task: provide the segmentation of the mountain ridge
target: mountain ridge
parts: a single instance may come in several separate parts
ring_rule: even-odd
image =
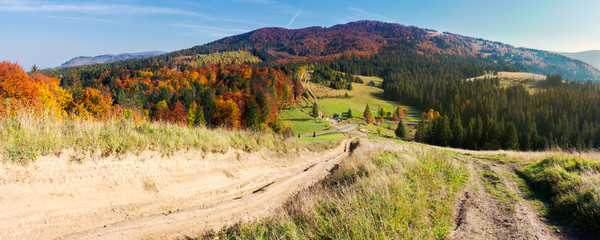
[[[108,69],[126,67],[132,70],[141,70],[149,67],[164,66],[174,69],[184,65],[195,66],[192,62],[198,55],[240,50],[247,51],[258,57],[267,65],[271,66],[292,62],[312,62],[336,60],[342,57],[364,57],[373,56],[384,51],[402,55],[415,54],[433,57],[440,56],[456,56],[487,59],[500,65],[512,65],[521,71],[545,75],[552,74],[560,74],[566,79],[584,81],[589,80],[600,81],[600,71],[589,64],[552,52],[534,49],[518,47],[499,42],[445,32],[441,33],[435,30],[379,21],[362,20],[328,27],[317,26],[297,29],[289,29],[278,27],[267,27],[224,38],[205,44],[164,54],[150,58],[130,60],[122,64],[118,63],[102,67]]]
[[[90,57],[91,56],[79,56],[71,59],[56,68],[61,68],[78,66],[94,64],[102,63],[106,63],[125,60],[131,59],[135,59],[152,57],[167,53],[160,51],[148,51],[146,52],[129,53],[111,54],[106,54],[94,56]]]
[[[440,33],[435,30],[386,22],[363,20],[326,27],[311,27],[296,29],[288,29],[277,27],[267,27],[214,41],[205,45],[233,45],[244,46],[248,48],[263,49],[280,59],[274,63],[328,60],[334,59],[344,56],[366,56],[378,53],[381,49],[395,45],[400,45],[403,51],[421,54],[440,54],[475,57],[491,58],[496,61],[510,64],[519,68],[523,71],[541,74],[562,74],[566,78],[582,80],[600,80],[600,71],[587,63],[552,52],[535,49],[513,46],[509,44],[446,32]]]
[[[600,50],[586,50],[588,51],[574,52],[559,52],[557,53],[574,59],[580,60],[589,64],[595,67],[596,69],[600,69]]]

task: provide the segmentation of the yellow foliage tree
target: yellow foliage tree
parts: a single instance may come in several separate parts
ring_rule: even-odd
[[[225,100],[221,99],[217,99],[215,106],[215,111],[213,115],[213,122],[218,123],[226,127],[233,129],[238,129],[240,126],[240,119],[241,113],[239,108],[237,104],[231,99]]]
[[[83,111],[81,113],[85,118],[90,116],[99,119],[104,119],[108,117],[108,111],[111,107],[113,101],[111,97],[103,95],[100,90],[96,89],[97,88],[86,87],[83,92],[82,98],[77,100],[75,104],[79,105],[79,109]]]

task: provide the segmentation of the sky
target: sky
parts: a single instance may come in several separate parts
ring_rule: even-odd
[[[526,47],[545,50],[572,52],[600,49],[600,0],[507,0],[498,1],[450,0],[391,0],[387,1],[343,0],[312,0],[292,1],[270,0],[201,0],[197,1],[183,0],[142,1],[134,0],[51,0],[47,1],[25,0],[0,0],[0,59],[19,63],[27,72],[35,64],[40,68],[56,67],[74,57],[149,51],[174,51],[204,44],[221,38],[246,32],[265,27],[302,28],[312,26],[326,27],[358,20],[376,20],[426,28],[507,43],[519,47]]]

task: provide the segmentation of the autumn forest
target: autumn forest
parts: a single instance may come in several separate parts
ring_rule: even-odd
[[[269,28],[227,38],[211,43],[151,58],[129,60],[111,63],[58,69],[34,70],[28,73],[15,63],[0,62],[0,115],[8,116],[25,112],[50,115],[58,119],[78,118],[89,119],[129,118],[138,121],[148,120],[193,126],[219,127],[279,133],[290,137],[294,132],[289,122],[280,120],[279,114],[281,110],[297,106],[306,95],[300,77],[308,64],[313,70],[313,82],[333,89],[352,90],[352,83],[367,84],[353,75],[376,76],[384,79],[382,86],[386,99],[409,105],[426,112],[430,109],[438,112],[439,117],[429,117],[425,114],[415,136],[416,140],[438,145],[476,149],[544,149],[554,147],[585,149],[600,147],[600,112],[599,85],[586,79],[566,79],[570,77],[594,76],[596,72],[573,75],[558,67],[566,59],[556,56],[548,59],[550,68],[558,74],[549,76],[543,91],[531,94],[521,86],[500,88],[498,79],[464,80],[490,72],[529,70],[522,67],[528,64],[500,55],[480,54],[469,38],[450,34],[441,37],[428,30],[394,24],[364,21],[326,28],[311,28],[296,30]],[[488,47],[486,51],[498,50]]]

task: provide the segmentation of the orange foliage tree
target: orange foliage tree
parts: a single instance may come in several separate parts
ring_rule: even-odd
[[[108,117],[108,112],[112,105],[113,101],[110,96],[105,96],[99,89],[87,87],[83,90],[83,94],[80,99],[76,99],[76,108],[81,117],[91,117],[100,119],[104,119]]]
[[[232,99],[226,100],[221,99],[217,99],[215,105],[215,111],[213,115],[213,122],[229,128],[236,129],[240,127],[240,118],[241,114],[240,110],[238,106]]]
[[[395,110],[393,114],[393,117],[394,121],[403,120],[405,120],[406,116],[408,113],[408,109],[403,109],[402,106],[398,106]]]
[[[40,94],[35,83],[23,69],[19,65],[4,61],[0,63],[0,111],[3,115],[7,114],[11,115],[25,109],[38,109],[37,106],[39,100]]]
[[[68,91],[59,86],[59,79],[48,77],[39,73],[35,73],[31,76],[26,73],[19,65],[4,61],[0,63],[0,115],[11,115],[23,111],[29,110],[35,113],[47,112],[48,114],[57,118],[61,118],[66,115],[72,105],[72,96]]]

